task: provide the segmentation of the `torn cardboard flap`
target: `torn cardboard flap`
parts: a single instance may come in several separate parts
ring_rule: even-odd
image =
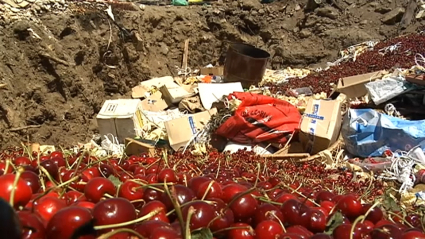
[[[205,67],[201,68],[200,73],[202,75],[207,75],[222,76],[224,71],[224,67],[222,66],[219,66],[215,67]]]
[[[310,99],[307,105],[305,112],[301,121],[300,133],[299,134],[299,139],[306,153],[315,154],[326,149],[334,143],[338,139],[340,132],[342,121],[341,106],[341,102],[337,100],[318,100]]]
[[[132,88],[132,98],[136,99],[148,97],[149,93],[152,88],[158,88],[158,89],[165,84],[170,83],[174,83],[174,78],[171,76],[164,76],[166,77],[155,78],[145,81],[141,82],[138,86]]]
[[[353,76],[342,78],[338,81],[338,85],[337,86],[336,91],[342,93],[346,95],[348,99],[352,99],[357,98],[364,96],[368,94],[368,92],[364,84],[368,82],[380,79],[386,74],[389,72],[383,71],[377,71],[375,72]]]
[[[160,90],[162,94],[164,99],[166,100],[168,104],[174,104],[178,103],[185,98],[191,97],[197,94],[197,86],[195,85],[181,85],[181,86],[173,82],[169,83],[167,83],[160,87]]]
[[[166,109],[170,106],[162,96],[162,93],[158,91],[151,95],[146,98],[147,99],[142,100],[142,106],[143,110],[149,111],[158,112],[162,111]]]
[[[185,147],[188,142],[193,138],[196,133],[202,130],[209,121],[212,115],[216,114],[217,111],[214,107],[213,109],[190,115],[187,115],[180,118],[171,120],[164,123],[167,132],[169,144],[174,150],[178,150],[182,147]]]

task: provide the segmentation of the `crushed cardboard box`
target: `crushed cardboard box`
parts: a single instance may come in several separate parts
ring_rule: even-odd
[[[341,106],[341,102],[337,100],[316,100],[310,99],[307,105],[305,112],[301,121],[300,133],[299,134],[299,139],[304,149],[304,152],[315,154],[326,149],[334,143],[338,139],[340,132],[342,121]]]
[[[155,112],[159,112],[164,110],[168,108],[170,105],[164,98],[161,92],[158,91],[142,100],[142,106],[143,110],[151,111]]]
[[[132,98],[137,99],[144,98],[150,95],[149,91],[150,92],[152,88],[156,88],[158,89],[165,84],[174,82],[174,78],[171,76],[163,76],[165,77],[155,78],[142,82],[137,86],[132,88]]]
[[[338,83],[336,87],[336,91],[342,93],[346,95],[348,99],[353,99],[358,98],[364,96],[368,94],[368,92],[365,86],[365,83],[379,79],[381,79],[384,75],[388,73],[389,72],[381,71],[377,71],[375,72],[347,77],[339,79]]]
[[[143,120],[141,110],[142,101],[138,99],[119,99],[117,100],[106,100],[98,114],[96,118],[99,130],[101,137],[111,134],[118,139],[119,143],[123,143],[125,138],[129,137],[140,136],[140,132],[143,124]]]
[[[168,104],[176,104],[178,103],[185,98],[191,97],[197,94],[198,93],[196,85],[180,85],[174,82],[169,82],[160,87],[160,91],[161,91],[163,97]]]
[[[213,108],[213,109],[190,115],[186,115],[180,118],[175,119],[168,121],[164,123],[168,137],[169,144],[174,150],[178,150],[182,147],[185,147],[187,143],[191,141],[191,140],[198,132],[202,130],[209,121],[212,115],[217,114],[217,109]]]

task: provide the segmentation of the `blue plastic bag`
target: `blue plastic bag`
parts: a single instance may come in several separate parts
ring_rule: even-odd
[[[425,140],[425,120],[409,121],[379,113],[372,109],[350,109],[347,113],[344,119],[341,131],[342,136],[345,142],[346,148],[348,152],[356,156],[364,157],[375,156],[381,156],[387,148],[392,151],[400,150],[407,151],[418,145]]]

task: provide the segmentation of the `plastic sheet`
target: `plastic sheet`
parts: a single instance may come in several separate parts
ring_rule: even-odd
[[[392,151],[400,150],[407,151],[418,145],[425,140],[425,120],[411,121],[398,118],[379,113],[372,109],[350,109],[344,119],[341,132],[346,145],[347,151],[353,155],[362,157],[377,156],[383,155],[384,151],[388,149]]]

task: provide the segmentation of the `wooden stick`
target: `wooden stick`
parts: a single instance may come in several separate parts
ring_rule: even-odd
[[[185,40],[184,51],[182,65],[182,70],[186,73],[187,67],[188,61],[187,63],[188,59],[189,43],[189,39],[187,39]],[[186,75],[185,73],[185,78],[186,76]]]
[[[33,128],[39,128],[42,126],[40,125],[27,125],[29,126],[25,126],[14,128],[9,129],[10,132],[14,132],[23,130]]]
[[[70,66],[71,65],[70,63],[66,61],[50,55],[46,53],[42,52],[38,54],[41,56],[47,58],[57,63],[58,63],[62,64],[66,66]]]

